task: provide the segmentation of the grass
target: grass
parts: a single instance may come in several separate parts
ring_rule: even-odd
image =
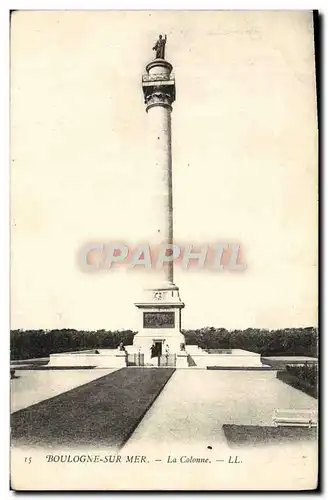
[[[317,430],[314,428],[303,427],[281,426],[282,427],[265,426],[239,425],[223,424],[223,430],[226,438],[230,446],[252,446],[267,444],[282,444],[288,442],[295,442],[305,440],[315,440],[317,437]]]
[[[13,446],[74,447],[93,446],[119,448],[125,443],[175,371],[171,368],[154,369],[148,368],[124,368],[52,398],[13,413],[11,417],[11,437]]]
[[[303,378],[300,373],[295,369],[300,367],[293,367],[295,371],[288,370],[284,371],[277,371],[277,377],[278,379],[296,389],[300,390],[310,396],[316,399],[318,398],[318,390],[317,381],[315,375],[315,380]],[[315,367],[312,368],[316,369]]]

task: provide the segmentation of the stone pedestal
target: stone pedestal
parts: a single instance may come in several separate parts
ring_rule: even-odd
[[[145,362],[150,362],[151,358],[151,349],[154,344],[160,345],[161,352],[163,355],[167,353],[172,354],[179,352],[181,348],[181,344],[185,344],[185,339],[181,331],[181,310],[185,305],[180,299],[178,286],[170,286],[144,291],[143,300],[134,304],[140,311],[138,332],[135,336],[133,345],[144,353],[145,357]]]

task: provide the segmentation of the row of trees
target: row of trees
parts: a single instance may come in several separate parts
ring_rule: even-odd
[[[63,329],[59,330],[11,330],[11,359],[25,359],[41,357],[45,357],[52,353],[67,352],[100,348],[117,348],[121,341],[126,345],[132,344],[135,333],[131,330],[113,331],[100,330],[94,331],[84,331],[72,329]]]
[[[317,356],[318,331],[314,328],[294,328],[278,330],[252,329],[229,331],[223,328],[208,327],[200,329],[183,331],[186,339],[186,344],[196,344],[205,349],[224,349],[237,348],[257,352],[264,356],[273,355],[296,355]],[[116,348],[121,341],[126,345],[131,345],[136,332],[129,330],[122,330],[110,331],[106,330],[88,331],[83,331],[72,329],[64,329],[60,330],[11,330],[11,359],[25,359],[49,356],[50,353],[103,348]]]
[[[278,330],[257,329],[251,328],[244,330],[239,330],[229,331],[223,328],[218,329],[211,327],[197,330],[189,330],[184,332],[186,340],[186,344],[196,344],[205,349],[228,349],[237,348],[259,353],[264,356],[275,355],[294,355],[317,356],[318,348],[318,330],[312,327],[304,328],[289,328]]]

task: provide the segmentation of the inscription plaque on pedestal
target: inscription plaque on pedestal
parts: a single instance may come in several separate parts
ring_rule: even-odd
[[[144,312],[143,317],[143,328],[175,328],[175,316],[174,312]]]

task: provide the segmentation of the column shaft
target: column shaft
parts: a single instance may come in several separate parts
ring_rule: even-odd
[[[152,152],[150,168],[156,169],[155,176],[157,180],[156,187],[154,185],[154,200],[157,206],[153,208],[158,214],[156,232],[156,241],[163,243],[173,244],[173,214],[172,191],[172,162],[171,139],[171,110],[169,106],[157,104],[156,106],[152,106],[148,111],[150,151]],[[165,267],[165,280],[169,283],[173,283],[173,262],[168,262]]]

